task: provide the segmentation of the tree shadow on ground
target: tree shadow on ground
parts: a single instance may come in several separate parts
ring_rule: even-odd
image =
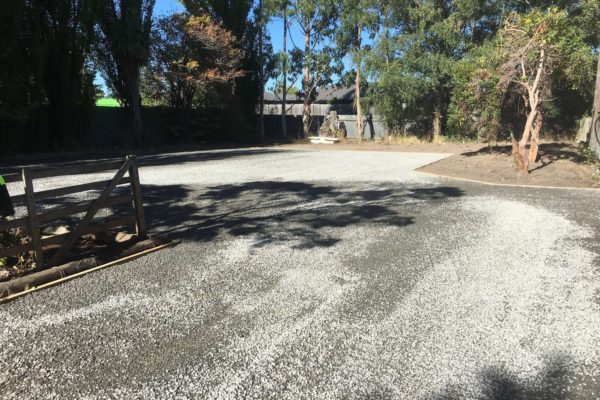
[[[538,157],[536,162],[540,164],[530,170],[530,172],[543,168],[559,160],[565,160],[577,163],[581,163],[585,162],[585,158],[580,153],[577,148],[573,146],[573,144],[565,142],[558,142],[554,143],[541,143],[539,146]],[[462,156],[469,157],[484,155],[512,155],[512,145],[504,145],[502,146],[486,146],[476,151],[466,152],[461,154]]]
[[[484,400],[565,400],[571,396],[568,392],[569,380],[572,373],[569,369],[569,361],[567,357],[555,356],[548,359],[542,371],[536,376],[530,379],[525,379],[517,376],[503,367],[495,367],[484,370],[479,374],[479,379],[484,394],[477,399]],[[444,394],[430,397],[435,400],[452,400],[465,398],[465,391],[455,387],[449,387]]]
[[[343,228],[366,224],[390,227],[403,227],[415,223],[414,212],[410,204],[417,202],[435,202],[464,195],[463,191],[454,187],[423,187],[409,188],[393,184],[345,185],[333,185],[315,183],[271,181],[256,181],[245,183],[207,187],[197,190],[181,185],[143,185],[142,189],[147,224],[151,234],[161,234],[180,240],[207,242],[224,235],[237,236],[252,236],[254,240],[253,247],[260,247],[272,243],[278,244],[285,243],[297,249],[333,246],[341,240]],[[69,207],[86,203],[98,196],[99,191],[91,192],[84,198],[78,196],[44,200],[41,204],[47,210]],[[92,223],[97,222],[101,219],[132,214],[132,204],[124,204],[100,211]],[[73,228],[81,218],[81,214],[63,218],[43,225],[66,225]],[[130,189],[125,186],[119,186],[112,196],[126,195]]]
[[[402,205],[422,201],[442,201],[447,198],[463,196],[462,190],[453,187],[393,188],[384,184],[371,185],[367,188],[352,186],[335,186],[314,183],[270,181],[256,181],[238,184],[213,186],[197,192],[179,185],[144,185],[143,192],[148,224],[151,229],[177,239],[196,241],[210,241],[224,234],[234,236],[252,235],[255,239],[254,247],[260,247],[270,243],[286,243],[296,248],[331,247],[341,240],[341,229],[351,226],[363,224],[402,227],[415,223],[414,216],[404,215],[408,208]]]
[[[442,394],[434,394],[422,398],[433,400],[455,400],[473,398],[480,400],[565,400],[573,395],[569,391],[569,382],[572,372],[569,368],[569,359],[561,356],[556,356],[549,359],[540,373],[531,379],[523,379],[510,372],[503,367],[494,367],[483,370],[479,375],[478,385],[483,389],[481,394],[476,396],[469,388],[463,388],[455,385],[451,385],[444,389]],[[364,400],[390,400],[396,397],[390,388],[379,388],[367,392],[357,398]],[[582,393],[580,399],[587,399],[587,395]]]

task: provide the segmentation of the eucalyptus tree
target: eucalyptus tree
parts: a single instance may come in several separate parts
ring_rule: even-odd
[[[105,0],[97,2],[96,14],[98,27],[97,32],[98,37],[97,48],[98,59],[108,85],[116,96],[123,102],[130,111],[131,125],[135,144],[139,146],[142,142],[143,123],[141,113],[140,79],[141,69],[149,60],[150,37],[152,25],[152,17],[155,0]]]
[[[500,53],[502,62],[494,71],[498,76],[498,84],[503,92],[511,92],[524,99],[527,109],[526,121],[519,141],[512,137],[513,151],[519,173],[528,173],[529,164],[537,159],[538,141],[543,122],[542,104],[549,100],[553,77],[560,73],[576,87],[589,84],[588,78],[592,63],[591,49],[583,40],[584,35],[579,27],[571,23],[566,12],[553,7],[546,10],[534,9],[526,14],[511,13],[508,17],[498,39],[496,50]],[[528,152],[526,148],[529,141],[530,145]]]
[[[318,88],[333,82],[333,78],[341,72],[343,67],[339,53],[334,44],[334,36],[336,28],[335,22],[339,16],[338,2],[334,0],[292,0],[290,17],[299,29],[304,38],[302,47],[295,43],[291,56],[291,71],[302,76],[303,116],[303,132],[305,137],[309,135],[312,123],[311,106],[316,98]]]
[[[339,4],[340,9],[340,17],[339,28],[336,35],[336,40],[339,47],[350,54],[354,69],[355,83],[355,98],[357,137],[361,142],[364,131],[363,117],[361,99],[362,79],[364,67],[364,61],[366,56],[371,50],[371,46],[365,43],[365,36],[372,41],[380,29],[380,9],[381,2],[374,0],[341,0]]]
[[[269,18],[279,18],[282,22],[282,49],[277,55],[277,63],[275,72],[277,76],[276,80],[275,95],[281,90],[281,116],[282,136],[287,139],[287,96],[290,89],[288,85],[289,59],[288,50],[288,18],[290,14],[290,0],[266,0],[266,13]]]
[[[264,0],[258,0],[257,12],[258,38],[258,44],[259,60],[258,64],[259,68],[258,75],[260,92],[259,95],[259,105],[258,128],[260,138],[264,140],[265,139],[264,120],[264,102],[265,80],[264,33],[266,24],[265,19]]]

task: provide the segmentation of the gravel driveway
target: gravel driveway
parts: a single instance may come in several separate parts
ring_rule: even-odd
[[[599,191],[496,187],[431,177],[412,170],[446,156],[441,154],[334,151],[293,151],[283,148],[253,149],[167,154],[142,159],[141,175],[150,229],[183,240],[179,245],[0,306],[0,399],[74,398],[173,399],[591,399],[600,398],[600,234]],[[44,188],[68,181],[55,179],[39,182]],[[70,177],[73,183],[86,177]]]

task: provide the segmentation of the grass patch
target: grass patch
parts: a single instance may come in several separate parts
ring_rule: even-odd
[[[119,103],[116,99],[112,98],[101,98],[96,101],[96,106],[101,107],[120,107]]]

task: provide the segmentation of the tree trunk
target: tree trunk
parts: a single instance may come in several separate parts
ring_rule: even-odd
[[[527,87],[527,96],[530,112],[529,112],[522,136],[518,143],[512,137],[513,154],[516,164],[518,174],[529,174],[529,164],[530,160],[533,156],[537,157],[537,137],[535,137],[535,143],[531,143],[535,150],[535,154],[526,154],[526,146],[531,135],[539,135],[539,129],[541,129],[542,121],[540,114],[539,106],[541,101],[541,92],[540,85],[544,76],[545,60],[546,54],[544,48],[540,48],[540,53],[538,66],[536,70],[536,75],[533,83]]]
[[[356,94],[355,98],[356,104],[356,116],[357,138],[360,143],[363,139],[364,127],[362,117],[361,97],[360,88],[361,84],[361,80],[360,65],[357,65],[356,76],[356,83],[355,90]]]
[[[534,128],[534,123],[537,117],[538,112],[536,106],[529,114],[527,120],[521,139],[517,142],[513,137],[512,141],[513,151],[513,155],[515,158],[517,172],[520,174],[529,174],[529,158],[526,151],[526,146],[530,136]]]
[[[523,146],[512,137],[511,139],[512,143],[512,154],[515,160],[516,165],[516,169],[519,174],[528,174],[528,156],[527,158],[525,147]]]
[[[131,101],[130,108],[131,106],[132,129],[134,144],[137,148],[142,145],[142,139],[143,125],[141,113],[141,99],[139,85],[139,75],[137,78],[133,78],[130,83],[130,93]]]
[[[282,135],[285,140],[287,137],[287,76],[287,0],[283,1],[283,57],[283,83],[282,106],[281,114],[282,120]]]
[[[304,59],[305,59],[303,83],[304,98],[303,113],[303,131],[305,139],[310,135],[311,117],[311,96],[312,96],[310,84],[310,78],[309,61],[311,40],[311,36],[310,32],[311,28],[309,19],[307,18],[305,22],[305,42]]]
[[[258,123],[259,133],[261,140],[265,140],[264,117],[264,85],[265,87],[264,78],[264,60],[263,37],[264,30],[263,19],[263,4],[262,0],[259,0],[259,16],[258,14],[259,22],[259,34],[258,38],[259,44],[259,84],[260,88],[259,101],[259,119]]]
[[[532,131],[531,138],[530,143],[531,141],[529,152],[529,159],[528,157],[529,164],[534,163],[537,159],[539,145],[538,144],[539,136],[543,122],[543,116],[541,111],[539,111],[536,118],[535,125]]]
[[[592,125],[589,142],[592,150],[593,148],[600,157],[600,54],[598,57],[597,72],[595,89],[594,104],[593,116],[592,121]]]
[[[356,70],[355,94],[356,110],[356,116],[357,138],[359,142],[362,142],[364,131],[364,127],[362,115],[361,96],[361,64],[360,55],[357,53],[360,51],[361,39],[361,28],[357,26],[356,51],[357,51]]]
[[[442,132],[442,122],[443,100],[440,94],[437,96],[436,101],[434,112],[433,129],[433,134],[432,141],[436,142],[440,139]]]

